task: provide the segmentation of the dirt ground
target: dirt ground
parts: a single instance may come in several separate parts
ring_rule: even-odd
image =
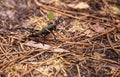
[[[120,0],[0,0],[0,77],[120,77]]]

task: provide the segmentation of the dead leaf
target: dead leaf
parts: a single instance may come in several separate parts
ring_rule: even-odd
[[[33,41],[28,41],[25,45],[37,48],[48,49],[52,48],[51,47],[50,45],[45,44],[43,45],[42,43],[38,43]]]
[[[60,48],[51,46],[47,44],[42,45],[44,44],[42,43],[38,43],[33,41],[29,41],[24,45],[37,48],[46,49],[52,50],[49,52],[70,52],[70,51]]]
[[[90,26],[91,29],[98,33],[102,33],[106,31],[105,28],[97,24],[95,25]]]
[[[87,3],[83,2],[80,2],[76,4],[68,4],[68,7],[75,9],[85,9],[89,8],[89,5]]]

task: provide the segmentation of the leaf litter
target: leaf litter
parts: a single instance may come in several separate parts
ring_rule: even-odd
[[[96,77],[100,76],[105,77],[119,77],[120,75],[120,29],[119,31],[120,25],[119,2],[116,0],[112,1],[108,0],[107,1],[103,0],[96,0],[92,1],[88,0],[83,1],[73,0],[53,0],[49,1],[43,0],[1,0],[0,3],[0,76],[11,77]],[[51,33],[45,37],[45,42],[43,37],[33,37],[33,39],[29,39],[28,36],[38,30],[41,30],[42,27],[55,22],[53,21],[57,20],[60,22],[57,26],[57,30],[52,32],[55,33],[56,41]],[[44,41],[44,46],[43,44]]]

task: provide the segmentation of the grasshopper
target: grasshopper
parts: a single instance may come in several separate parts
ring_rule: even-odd
[[[45,41],[47,34],[48,36],[51,32],[53,34],[55,41],[56,39],[56,37],[54,33],[52,32],[55,31],[59,34],[56,30],[56,26],[61,22],[58,21],[62,18],[60,16],[57,21],[56,19],[54,24],[51,24],[42,28],[42,29],[35,33],[33,33],[27,37],[43,37],[44,38],[44,42]]]
[[[47,34],[48,36],[51,32],[54,36],[55,41],[56,40],[55,33],[54,35],[53,30],[56,30],[56,24],[51,24],[49,25],[44,27],[40,30],[39,31],[28,36],[29,37],[40,37],[40,36],[44,37],[44,41],[45,41]]]

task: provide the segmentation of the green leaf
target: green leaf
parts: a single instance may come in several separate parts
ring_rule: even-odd
[[[49,12],[47,16],[49,20],[50,21],[54,19],[54,17],[55,17],[53,12]]]

